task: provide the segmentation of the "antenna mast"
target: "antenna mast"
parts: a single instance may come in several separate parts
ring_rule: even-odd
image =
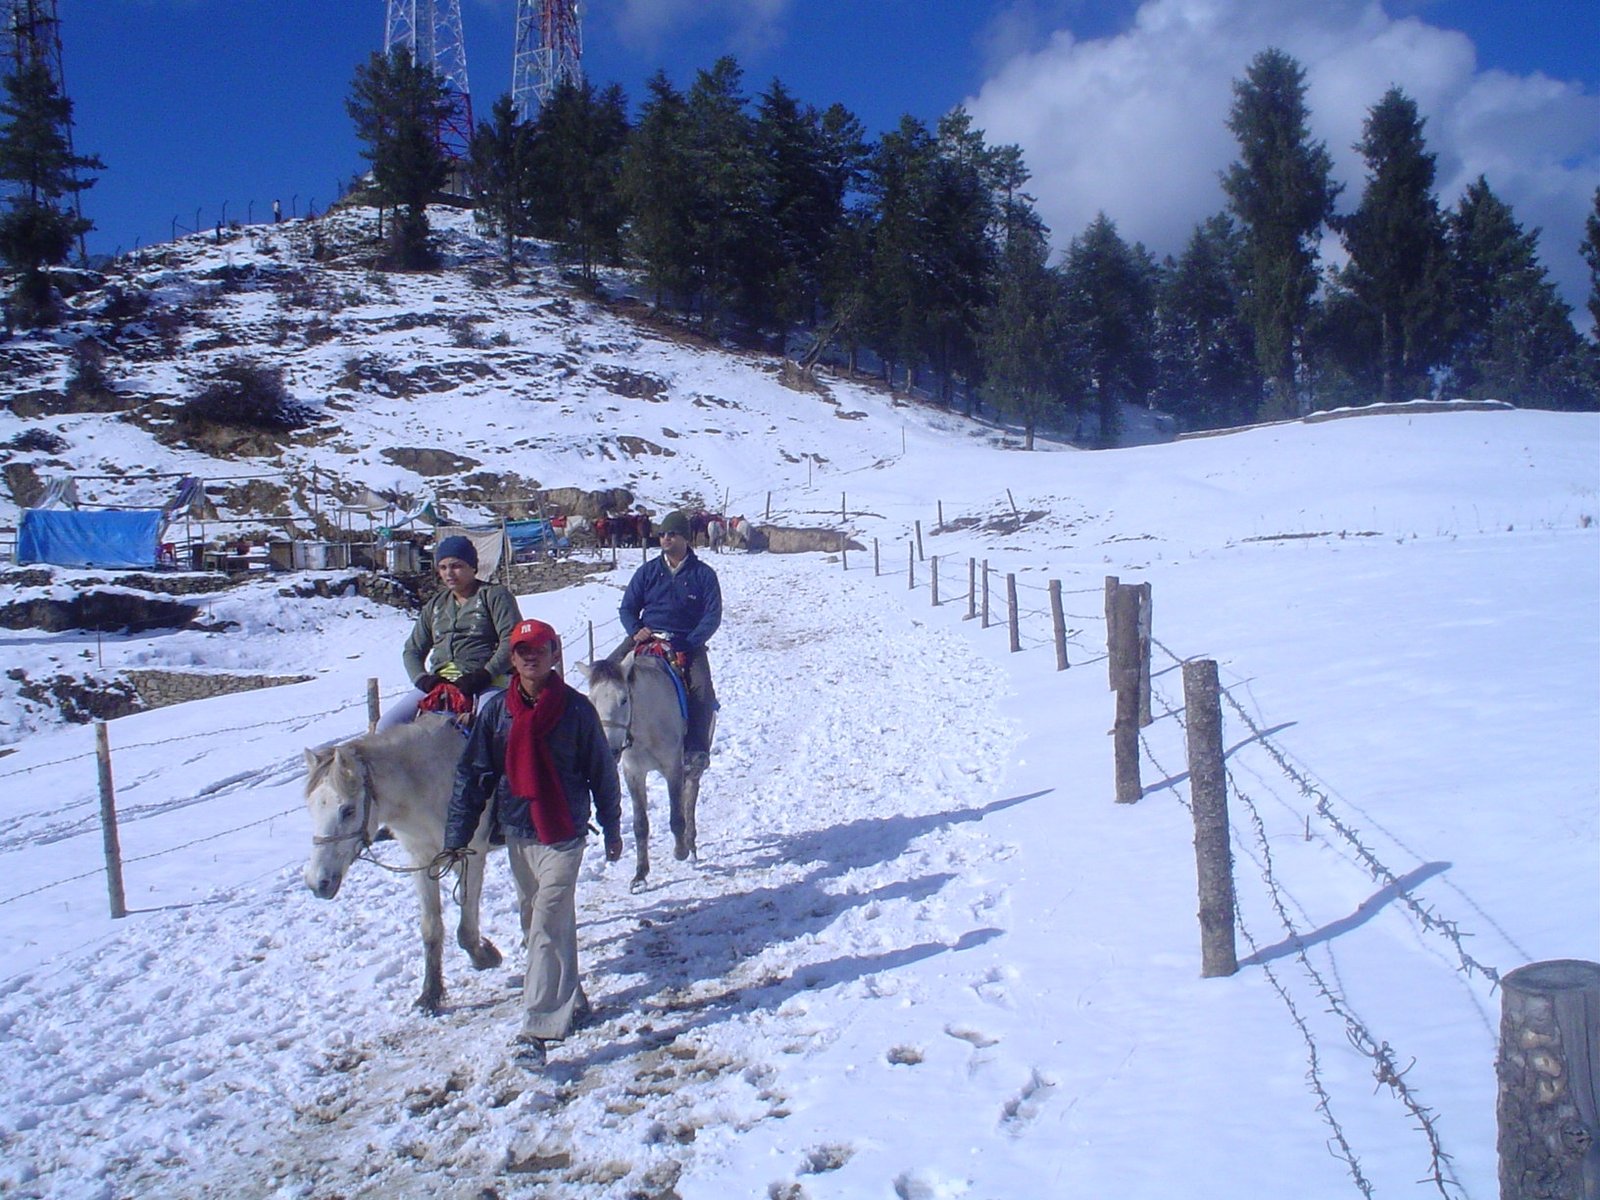
[[[414,62],[430,66],[445,83],[451,103],[451,111],[440,123],[438,138],[440,146],[453,161],[462,162],[467,159],[474,126],[459,0],[388,0],[384,47],[386,56],[399,46],[410,50]]]
[[[560,84],[564,82],[576,85],[582,81],[580,12],[578,0],[518,0],[514,57],[512,98],[518,120],[532,121]]]

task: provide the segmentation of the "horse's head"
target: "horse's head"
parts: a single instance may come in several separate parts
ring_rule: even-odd
[[[588,695],[599,717],[613,755],[618,758],[629,745],[632,716],[629,678],[618,665],[605,659],[592,664],[580,666],[588,678]]]
[[[331,899],[338,893],[345,873],[370,840],[371,797],[365,770],[357,752],[343,745],[305,751],[307,769],[306,800],[312,823],[312,850],[303,875],[307,886],[318,898]]]

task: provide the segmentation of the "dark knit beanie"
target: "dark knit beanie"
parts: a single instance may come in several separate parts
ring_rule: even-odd
[[[445,538],[439,542],[435,550],[434,559],[436,563],[447,558],[459,559],[476,569],[479,561],[475,545],[469,538],[459,535],[453,535]]]

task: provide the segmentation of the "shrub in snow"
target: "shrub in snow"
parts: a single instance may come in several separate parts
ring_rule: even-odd
[[[179,410],[178,424],[186,433],[214,426],[222,426],[272,432],[285,432],[305,427],[317,421],[317,415],[310,407],[295,400],[286,387],[281,370],[244,355],[226,361],[218,367],[211,381]]]

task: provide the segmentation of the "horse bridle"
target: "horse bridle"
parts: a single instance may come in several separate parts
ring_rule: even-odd
[[[614,757],[619,758],[623,752],[632,746],[633,742],[631,730],[632,708],[630,703],[629,710],[629,720],[625,722],[609,721],[601,719],[601,726],[606,729],[622,728],[624,732],[623,745],[619,748],[613,750]]]

